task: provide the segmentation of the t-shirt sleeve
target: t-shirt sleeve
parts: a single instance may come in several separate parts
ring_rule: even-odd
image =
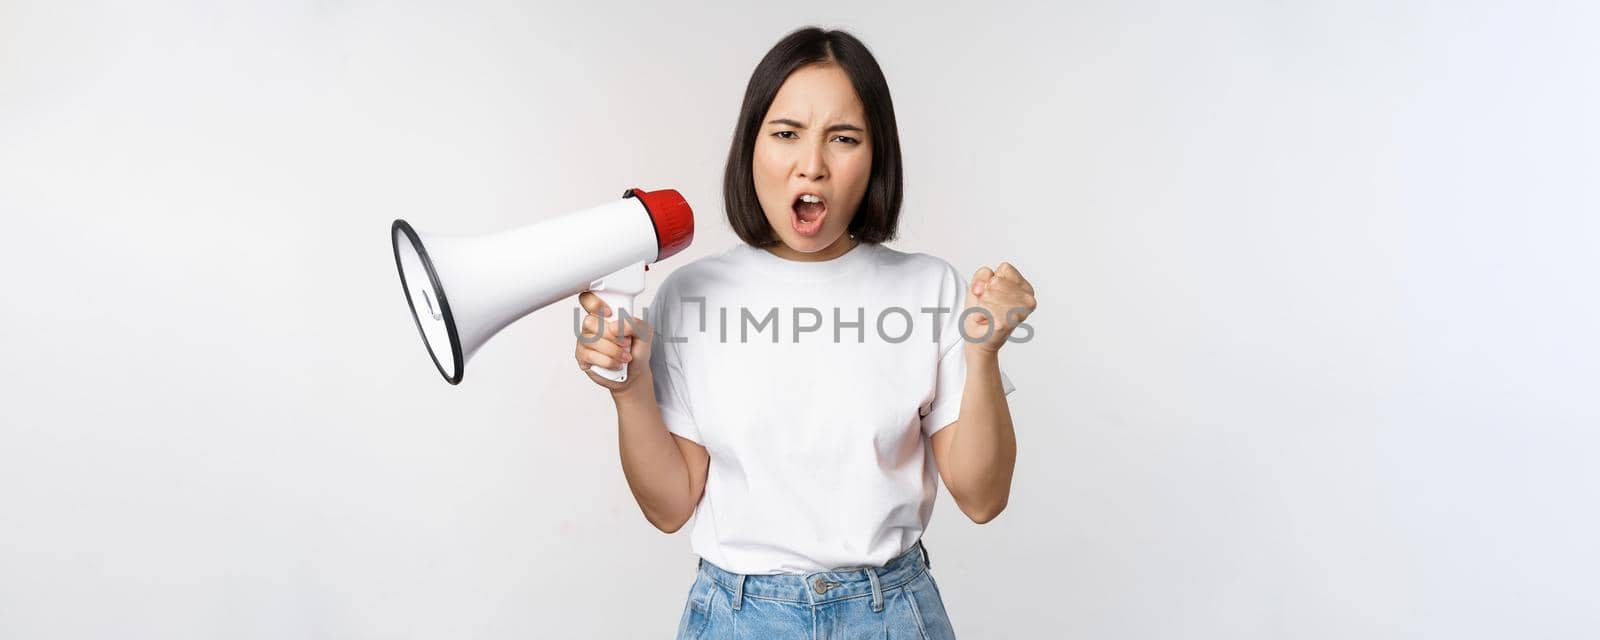
[[[670,291],[670,278],[658,290],[648,312],[654,328],[651,347],[650,364],[655,395],[664,422],[669,432],[703,445],[698,427],[693,417],[686,378],[678,343],[672,342],[667,337],[681,335],[681,304]]]
[[[966,300],[967,280],[961,276],[951,267],[946,278],[947,287],[943,287],[940,305],[953,310],[944,319],[939,338],[941,356],[938,361],[934,396],[921,417],[921,427],[924,434],[930,436],[954,422],[960,417],[960,407],[966,380],[965,340],[960,332],[960,315]],[[1015,388],[1003,366],[999,370],[1003,393],[1008,396]]]

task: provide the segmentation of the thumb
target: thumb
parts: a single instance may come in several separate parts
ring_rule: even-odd
[[[636,333],[630,337],[632,347],[631,351],[636,358],[648,354],[654,338],[654,325],[647,319],[641,319],[640,327]]]
[[[985,266],[979,269],[972,278],[971,285],[968,293],[973,296],[981,296],[988,284],[989,280],[993,277],[994,273],[989,267]]]

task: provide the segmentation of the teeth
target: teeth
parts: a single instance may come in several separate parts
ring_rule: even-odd
[[[820,203],[822,199],[818,196],[810,194],[805,194],[800,197],[801,202],[812,203]]]

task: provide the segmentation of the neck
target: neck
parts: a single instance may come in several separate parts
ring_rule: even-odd
[[[855,247],[859,242],[848,234],[843,234],[838,240],[826,247],[815,252],[807,253],[797,251],[781,241],[775,245],[763,248],[770,253],[788,260],[802,262],[814,262],[831,260],[845,254]]]

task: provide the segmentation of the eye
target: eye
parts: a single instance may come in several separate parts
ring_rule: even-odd
[[[782,139],[796,139],[797,137],[794,132],[785,130],[781,131],[778,131],[771,134],[775,137]]]
[[[853,145],[859,144],[861,142],[854,138],[847,136],[841,136],[843,135],[834,137],[835,140],[841,140]]]

